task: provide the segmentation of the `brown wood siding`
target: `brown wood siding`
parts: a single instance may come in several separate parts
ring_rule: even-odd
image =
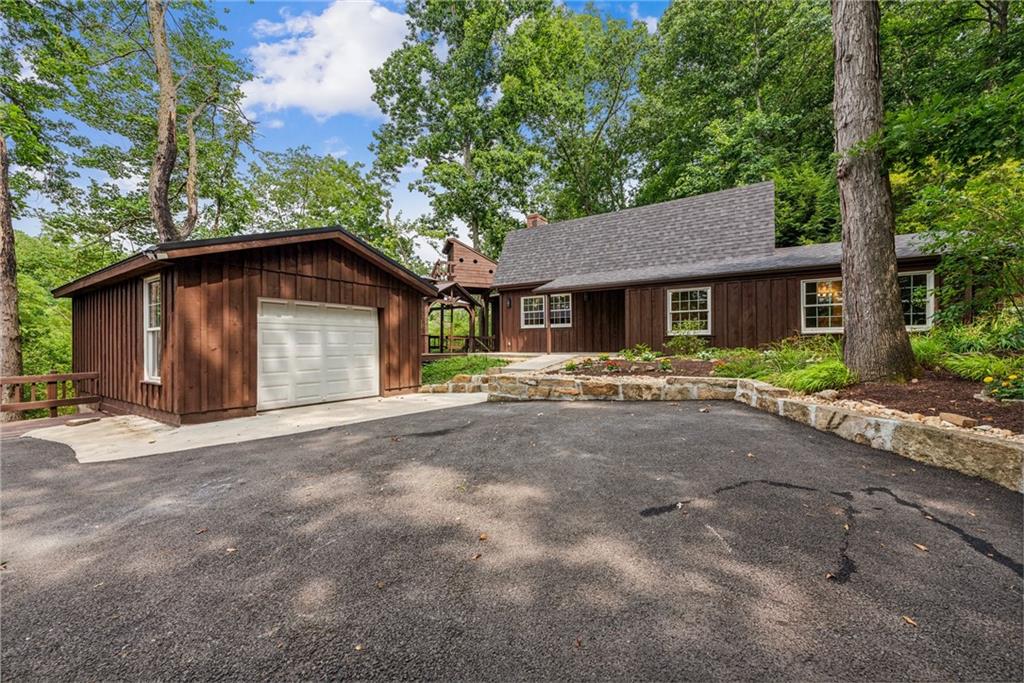
[[[783,273],[754,277],[713,279],[627,288],[626,293],[627,316],[626,345],[645,344],[660,350],[671,337],[667,334],[667,292],[673,289],[711,287],[712,334],[705,337],[710,345],[718,347],[755,347],[791,336],[800,334],[802,313],[800,285],[802,280],[833,277],[841,278],[840,270],[836,268],[796,273]],[[899,271],[930,270],[937,264],[935,259],[900,262]]]
[[[623,290],[572,293],[572,326],[551,328],[552,352],[613,352],[622,349],[625,344],[625,299]],[[500,310],[501,350],[507,352],[545,352],[547,332],[544,328],[521,329],[520,308],[523,296],[534,296],[529,290],[501,292],[499,304]],[[511,309],[507,303],[510,298],[512,302]]]
[[[378,308],[381,394],[393,394],[414,390],[420,385],[420,330],[423,301],[420,293],[336,243],[316,242],[188,259],[177,265],[180,303],[176,311],[177,336],[181,341],[180,392],[176,409],[188,421],[203,420],[202,416],[226,411],[255,410],[257,398],[257,310],[259,298],[292,299]]]
[[[259,298],[292,299],[378,308],[381,393],[387,395],[415,390],[420,384],[420,331],[423,302],[422,293],[334,241],[318,241],[192,257],[168,265],[163,275],[163,319],[164,347],[161,386],[142,383],[142,277],[73,296],[73,364],[75,371],[99,371],[99,394],[106,399],[106,407],[115,412],[135,412],[171,422],[196,422],[255,413],[257,388],[257,307]]]
[[[456,242],[452,242],[450,260],[453,264],[453,278],[463,286],[472,289],[488,289],[492,286],[496,264],[492,261],[478,254]]]
[[[162,290],[163,352],[161,362],[161,384],[143,382],[143,278],[123,281],[104,288],[76,295],[72,303],[72,326],[73,342],[72,367],[75,372],[98,372],[97,393],[105,399],[141,407],[145,413],[165,418],[173,412],[173,399],[175,360],[169,327],[174,315],[175,301],[174,272],[168,268],[161,274]]]

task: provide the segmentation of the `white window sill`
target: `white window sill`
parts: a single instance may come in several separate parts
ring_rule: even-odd
[[[153,379],[148,378],[141,381],[142,384],[146,384],[150,385],[161,386],[162,384],[159,378]]]

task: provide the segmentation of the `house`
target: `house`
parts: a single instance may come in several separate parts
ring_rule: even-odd
[[[341,228],[325,228],[161,244],[54,290],[55,296],[72,298],[73,370],[99,373],[98,390],[104,412],[140,414],[174,424],[193,423],[255,414],[257,410],[414,391],[420,384],[421,327],[425,300],[437,297],[436,287]]]
[[[837,333],[842,331],[841,243],[776,248],[774,232],[774,185],[768,182],[604,214],[549,224],[535,213],[527,217],[527,226],[507,236],[493,283],[500,297],[501,349],[506,352],[589,352],[614,351],[642,343],[658,350],[676,334],[698,334],[717,347],[755,346],[797,334]],[[897,235],[896,246],[905,319],[909,330],[929,329],[934,310],[934,267],[939,259],[927,252],[915,235]]]

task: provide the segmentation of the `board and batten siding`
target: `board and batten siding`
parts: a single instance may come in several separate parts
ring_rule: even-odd
[[[165,419],[173,409],[173,381],[176,363],[166,323],[163,329],[164,352],[161,361],[161,384],[143,382],[143,277],[127,280],[74,296],[72,303],[72,368],[74,372],[98,372],[97,393],[103,397],[102,409],[114,413],[132,412]],[[169,269],[161,270],[162,314],[164,321],[174,314],[174,272]]]
[[[172,423],[191,423],[255,414],[257,399],[257,311],[260,298],[288,299],[375,308],[379,320],[380,388],[383,395],[413,391],[420,385],[420,332],[424,298],[420,292],[336,242],[325,240],[197,256],[169,262],[163,268],[163,352],[160,385],[143,383],[142,276],[73,295],[73,364],[75,371],[98,371],[103,410],[137,413]]]
[[[552,352],[559,353],[582,352],[615,352],[625,347],[624,291],[620,290],[577,292],[572,294],[572,327],[555,327],[551,329]],[[499,303],[500,307],[501,350],[505,352],[546,352],[546,328],[532,328],[522,329],[520,314],[522,297],[537,296],[528,290],[512,290],[501,292]]]
[[[631,287],[626,290],[626,347],[642,343],[660,351],[669,339],[667,317],[667,291],[675,289],[711,287],[711,335],[703,335],[710,346],[722,348],[743,347],[752,348],[801,333],[802,301],[801,281],[822,278],[842,278],[839,268],[735,278],[725,278]],[[936,264],[935,258],[900,262],[898,269],[902,272],[933,269]]]
[[[455,280],[465,287],[472,289],[489,289],[492,285],[494,278],[495,263],[457,242],[452,242],[450,246],[450,261],[453,265],[452,275]]]

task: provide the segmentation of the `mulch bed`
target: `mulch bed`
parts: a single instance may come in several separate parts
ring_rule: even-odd
[[[850,387],[840,392],[840,398],[856,400],[868,399],[889,408],[911,413],[919,413],[926,416],[936,416],[941,412],[955,413],[977,419],[980,424],[986,424],[1024,434],[1024,404],[1018,403],[993,404],[972,398],[983,389],[983,383],[964,380],[944,372],[925,371],[916,383],[899,384],[889,383],[864,383]]]
[[[614,359],[607,361],[600,361],[595,358],[592,366],[587,366],[577,363],[577,369],[571,372],[562,370],[563,374],[582,376],[650,376],[661,377],[669,375],[704,377],[712,375],[713,364],[709,361],[686,360],[672,358],[672,371],[661,370],[659,362],[628,361],[620,359]],[[608,367],[615,367],[614,371],[608,371]]]

